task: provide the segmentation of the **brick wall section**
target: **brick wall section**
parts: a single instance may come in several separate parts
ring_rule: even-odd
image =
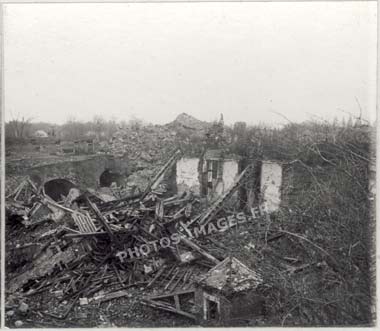
[[[47,181],[54,179],[61,178],[67,179],[82,188],[90,187],[94,188],[98,186],[99,178],[102,172],[107,168],[113,169],[116,166],[114,158],[104,155],[99,155],[80,160],[64,161],[31,167],[24,167],[20,166],[16,168],[7,167],[6,171],[6,194],[11,193],[20,183],[25,176],[29,176],[36,184],[40,185]]]

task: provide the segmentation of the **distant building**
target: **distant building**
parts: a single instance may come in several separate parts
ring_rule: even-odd
[[[86,137],[91,137],[93,138],[97,136],[97,133],[95,131],[89,130],[91,131],[87,131],[85,134]]]
[[[39,138],[48,138],[49,136],[45,131],[41,130],[38,130],[34,132],[34,137]]]

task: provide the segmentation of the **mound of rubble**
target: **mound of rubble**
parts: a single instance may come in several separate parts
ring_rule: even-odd
[[[140,169],[130,175],[136,187],[123,191],[112,188],[80,190],[73,186],[64,194],[54,199],[28,177],[6,197],[7,224],[6,229],[6,325],[10,327],[124,327],[193,326],[198,325],[221,326],[333,325],[342,324],[342,316],[352,324],[363,323],[362,315],[352,315],[362,307],[358,304],[352,305],[352,311],[339,310],[347,282],[344,277],[355,274],[355,265],[347,267],[343,259],[337,260],[326,243],[334,243],[324,239],[319,228],[310,226],[305,231],[306,211],[316,198],[304,191],[306,207],[300,209],[302,214],[291,205],[283,207],[277,212],[269,214],[259,206],[251,209],[239,203],[228,203],[237,191],[243,188],[256,171],[255,164],[249,164],[217,199],[212,202],[189,191],[176,195],[165,181],[182,152],[178,151],[165,157],[167,161],[158,169],[151,158],[151,169]],[[360,243],[353,242],[349,249],[350,254]],[[307,167],[303,175],[312,180]],[[335,223],[324,222],[333,228]],[[315,206],[316,211],[326,211]]]
[[[81,193],[77,188],[69,188],[69,193],[60,200],[49,196],[42,187],[38,187],[28,177],[6,198],[7,220],[7,321],[12,326],[62,326],[63,322],[74,323],[85,307],[87,317],[92,308],[117,300],[141,300],[138,310],[144,311],[142,304],[182,316],[186,321],[180,325],[197,323],[199,313],[194,298],[196,285],[199,279],[228,256],[226,251],[208,241],[207,234],[213,235],[216,226],[211,221],[222,209],[224,203],[238,188],[239,182],[244,178],[244,172],[229,191],[207,208],[203,200],[186,191],[180,195],[170,195],[161,182],[182,154],[177,150],[147,184],[144,191],[118,199],[114,197],[110,199],[103,194],[91,189]],[[98,317],[90,323],[102,324]],[[231,228],[237,224],[232,216]]]

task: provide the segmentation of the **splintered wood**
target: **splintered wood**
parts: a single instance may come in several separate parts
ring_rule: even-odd
[[[81,195],[77,189],[72,189],[67,197],[62,197],[61,202],[54,201],[28,180],[23,181],[15,191],[8,198],[20,208],[25,208],[25,213],[31,217],[37,217],[45,205],[56,213],[64,214],[62,219],[55,218],[56,229],[37,238],[37,247],[41,247],[39,253],[39,258],[28,262],[33,267],[22,272],[11,287],[13,292],[20,291],[28,283],[28,292],[30,296],[53,289],[58,298],[71,302],[66,311],[60,315],[52,314],[48,315],[58,319],[65,318],[75,304],[79,301],[81,305],[96,304],[128,296],[130,288],[137,287],[145,293],[155,293],[146,299],[145,303],[153,307],[182,315],[194,319],[194,315],[184,309],[185,305],[191,305],[195,284],[195,280],[226,257],[220,254],[216,256],[201,243],[202,238],[193,238],[191,232],[196,225],[204,225],[211,221],[223,207],[223,205],[233,194],[250,171],[250,167],[243,171],[232,187],[223,194],[218,200],[205,210],[199,199],[190,192],[183,192],[178,195],[163,194],[159,189],[159,184],[181,155],[179,150],[172,155],[151,180],[143,193],[117,199],[106,199],[92,190],[87,190]],[[18,201],[22,193],[27,190],[31,191],[37,201],[31,207]],[[41,273],[41,261],[43,261],[46,272]],[[172,300],[172,304],[162,301],[164,298]],[[37,280],[36,284],[29,283],[30,279]]]

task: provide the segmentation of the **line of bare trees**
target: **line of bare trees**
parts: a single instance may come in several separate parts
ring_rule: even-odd
[[[100,141],[110,139],[115,132],[119,129],[128,128],[138,129],[144,125],[143,121],[134,116],[128,121],[117,121],[116,119],[106,120],[101,115],[97,115],[93,117],[92,121],[81,121],[72,116],[70,116],[64,124],[60,125],[42,122],[33,122],[33,117],[18,116],[14,117],[9,121],[5,123],[5,134],[8,141],[28,139],[34,137],[37,131],[41,130],[47,133],[51,137],[58,139],[69,140],[76,140],[88,138],[94,138]]]

